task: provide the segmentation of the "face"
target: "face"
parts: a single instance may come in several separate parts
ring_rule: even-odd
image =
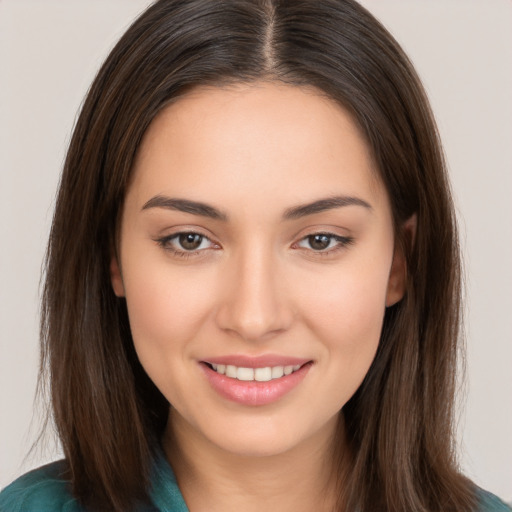
[[[403,259],[394,253],[393,227],[388,196],[376,173],[365,141],[346,111],[313,90],[264,83],[226,88],[198,88],[164,110],[152,123],[141,145],[122,214],[119,259],[111,261],[112,283],[116,294],[126,298],[135,349],[148,375],[173,406],[170,425],[222,450],[245,455],[280,454],[319,436],[332,434],[339,411],[359,387],[374,357],[378,345],[385,308],[399,300],[403,293]]]

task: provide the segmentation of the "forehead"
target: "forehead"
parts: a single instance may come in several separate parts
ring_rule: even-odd
[[[146,133],[136,159],[132,184],[141,195],[140,202],[152,194],[197,194],[203,196],[218,193],[220,201],[224,195],[241,195],[251,199],[263,190],[269,194],[277,190],[282,193],[283,201],[288,197],[292,202],[308,201],[313,195],[353,194],[382,195],[382,186],[375,170],[368,146],[356,123],[344,108],[315,89],[269,83],[224,87],[198,87],[164,109],[153,121]]]

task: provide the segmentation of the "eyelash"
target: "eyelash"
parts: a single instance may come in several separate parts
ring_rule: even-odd
[[[333,240],[337,243],[332,247],[321,250],[317,250],[304,248],[304,249],[312,252],[316,256],[324,257],[333,255],[334,254],[341,250],[343,250],[355,242],[353,237],[337,235],[333,233],[325,232],[316,232],[307,235],[294,244],[295,247],[302,242],[315,237],[327,237],[329,240],[329,246]],[[299,249],[303,249],[300,246]]]
[[[353,237],[346,236],[342,236],[327,232],[318,232],[309,234],[292,245],[293,249],[302,249],[310,251],[315,255],[323,257],[331,255],[346,248],[354,242]],[[185,235],[192,235],[201,237],[201,245],[204,240],[208,241],[213,245],[217,245],[206,236],[198,232],[192,231],[183,231],[164,237],[155,240],[158,244],[162,248],[178,258],[187,259],[193,257],[201,256],[201,253],[213,247],[191,250],[182,250],[174,248],[171,244],[172,240],[176,240]],[[334,239],[336,246],[320,250],[309,249],[298,246],[300,243],[317,236],[323,236],[329,238],[329,246]]]
[[[171,252],[172,255],[183,259],[187,259],[193,257],[201,256],[201,253],[207,249],[184,250],[176,249],[171,245],[173,240],[179,239],[180,236],[188,235],[192,235],[196,236],[201,237],[201,245],[204,240],[209,241],[212,245],[216,245],[208,237],[201,233],[193,231],[181,231],[183,232],[178,232],[171,235],[160,238],[156,240],[160,247],[167,251]]]

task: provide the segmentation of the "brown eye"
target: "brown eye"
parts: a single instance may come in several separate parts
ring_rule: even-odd
[[[314,250],[321,251],[327,249],[331,242],[332,238],[333,237],[325,234],[314,234],[316,235],[311,235],[307,237],[308,242],[310,247]]]
[[[203,236],[195,233],[183,233],[178,236],[178,240],[179,244],[184,250],[191,251],[198,249],[201,245],[204,238]]]
[[[331,254],[339,249],[345,248],[353,243],[353,237],[342,236],[331,233],[314,233],[305,237],[298,242],[297,246],[302,249],[306,249],[315,253],[321,253],[326,255]]]
[[[215,244],[206,236],[199,233],[188,231],[184,231],[155,240],[162,249],[171,252],[174,256],[187,257],[194,255],[198,255],[202,252],[209,249],[220,248]]]

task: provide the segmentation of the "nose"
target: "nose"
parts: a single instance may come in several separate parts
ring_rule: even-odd
[[[244,340],[251,341],[265,340],[289,329],[294,317],[291,301],[288,300],[282,266],[266,251],[261,247],[257,248],[253,246],[252,250],[245,251],[230,262],[230,269],[223,285],[225,292],[220,306],[217,313],[217,322],[220,328],[235,334]]]

